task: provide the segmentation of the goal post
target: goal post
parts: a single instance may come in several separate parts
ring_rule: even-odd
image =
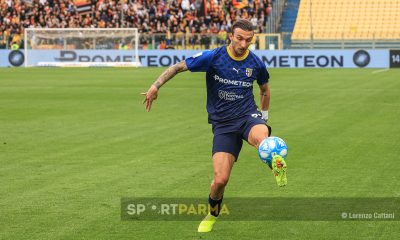
[[[25,39],[25,47],[24,51],[25,57],[25,67],[39,66],[76,67],[114,67],[123,66],[140,67],[140,60],[138,54],[139,34],[137,28],[26,28],[24,37]]]

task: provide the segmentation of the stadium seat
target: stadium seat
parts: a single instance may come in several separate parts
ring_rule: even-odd
[[[311,27],[313,32],[313,38],[316,40],[339,40],[343,39],[362,40],[385,39],[399,39],[400,31],[398,25],[400,22],[400,1],[392,0],[382,0],[378,1],[372,0],[366,0],[362,1],[356,0],[321,0],[312,2],[311,15],[310,12],[310,1],[301,1],[294,29],[292,36],[292,40],[311,40]]]

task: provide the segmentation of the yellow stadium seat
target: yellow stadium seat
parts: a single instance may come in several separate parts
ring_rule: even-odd
[[[400,0],[343,0],[319,0],[312,2],[312,20],[310,20],[310,8],[309,1],[300,1],[299,11],[292,37],[293,40],[300,39],[310,39],[310,22],[312,21],[314,39],[326,40],[327,39],[337,40],[344,39],[360,40],[385,39],[400,39]]]

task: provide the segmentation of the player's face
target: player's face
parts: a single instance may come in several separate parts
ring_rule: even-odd
[[[230,34],[230,38],[233,52],[234,51],[235,56],[241,56],[245,54],[247,50],[251,43],[254,33],[253,31],[246,31],[242,29],[238,28],[236,28],[233,34]]]

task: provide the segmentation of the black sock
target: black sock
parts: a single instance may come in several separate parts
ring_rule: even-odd
[[[223,197],[222,195],[221,199],[217,200],[212,199],[210,195],[209,196],[209,200],[208,200],[210,207],[210,211],[211,215],[212,215],[216,217],[219,215],[221,209],[222,199],[223,201]]]

